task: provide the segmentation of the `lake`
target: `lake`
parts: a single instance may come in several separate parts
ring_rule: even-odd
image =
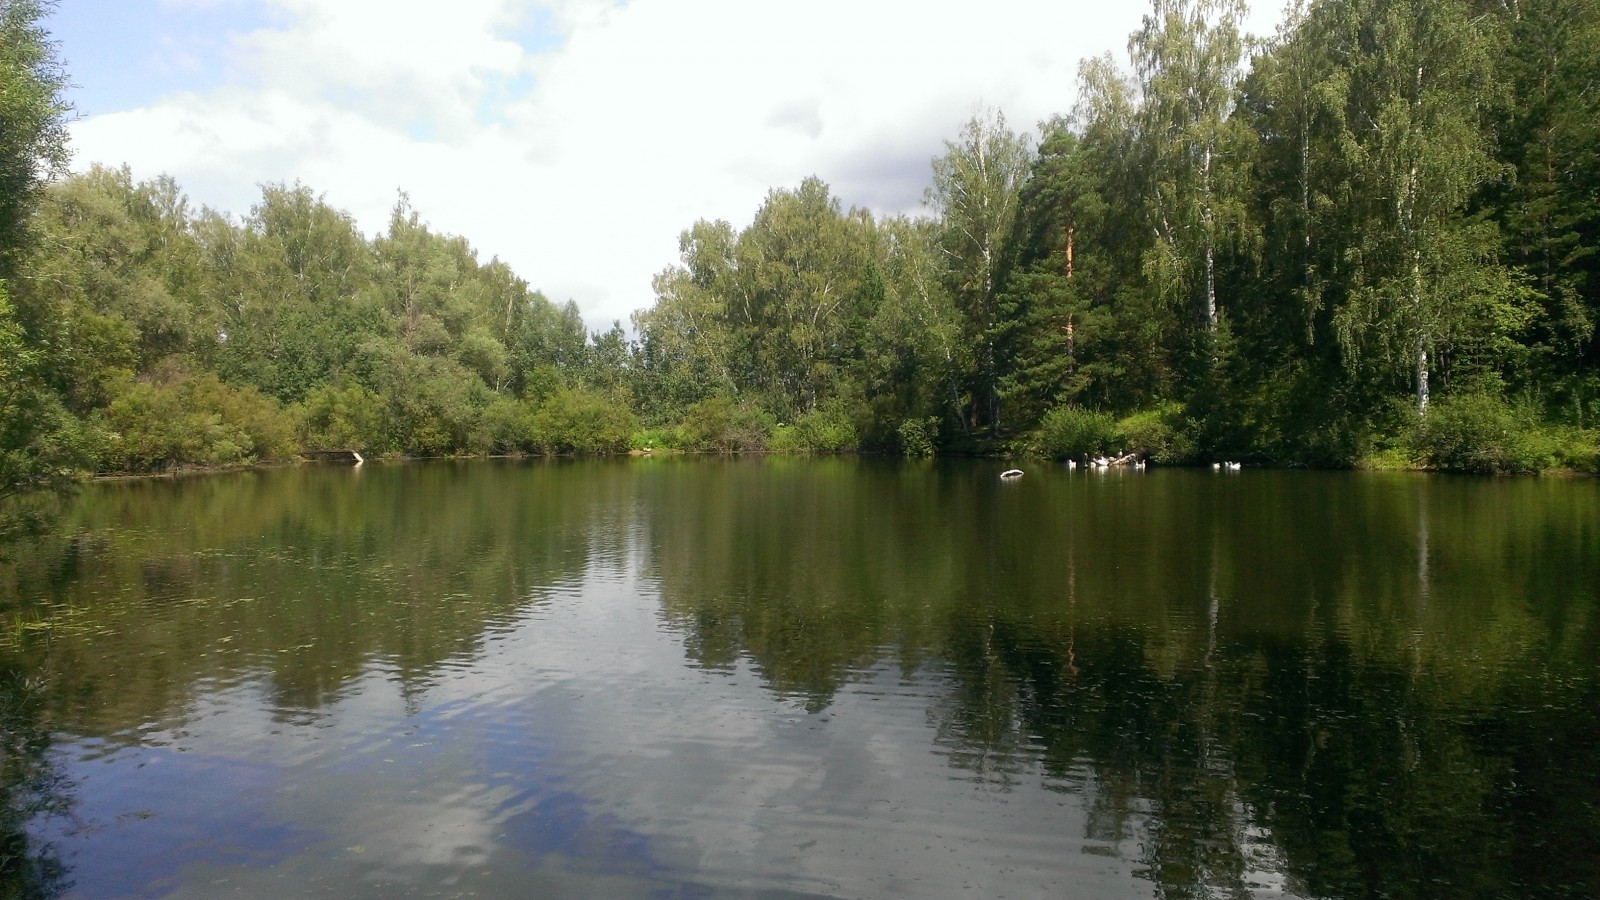
[[[48,534],[0,563],[0,718],[5,746],[0,896],[173,897],[555,896],[560,897],[1600,897],[1600,483],[1592,479],[1475,479],[1412,474],[1181,470],[1085,472],[1034,462],[1021,480],[1001,482],[1002,463],[772,458],[450,462],[317,466],[87,486]]]

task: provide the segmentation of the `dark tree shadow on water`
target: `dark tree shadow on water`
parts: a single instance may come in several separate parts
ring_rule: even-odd
[[[56,768],[50,756],[51,736],[42,719],[43,683],[28,674],[30,667],[16,658],[16,633],[0,633],[0,899],[56,897],[70,888],[65,868],[54,847],[30,834],[30,826],[50,816],[67,813],[71,803],[66,779]],[[21,559],[35,558],[37,540],[48,534],[59,519],[72,491],[33,491],[22,495],[0,497],[0,575],[5,575]],[[17,609],[0,609],[0,627],[9,632],[16,627]],[[0,594],[5,586],[0,578]]]
[[[66,868],[54,847],[29,833],[30,825],[40,819],[69,813],[71,801],[65,777],[56,769],[50,757],[50,735],[40,720],[41,684],[21,673],[11,662],[0,657],[0,899],[57,897],[70,888]]]
[[[61,495],[36,493],[18,497],[0,497],[0,565],[10,562],[20,550],[27,547],[29,541],[47,534],[59,518],[64,504],[64,499]]]

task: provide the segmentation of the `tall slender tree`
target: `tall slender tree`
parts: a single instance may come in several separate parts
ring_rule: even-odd
[[[81,423],[64,405],[49,375],[63,354],[71,355],[72,346],[53,339],[59,325],[18,278],[34,234],[33,214],[43,187],[64,168],[67,157],[65,123],[71,107],[63,97],[66,76],[41,22],[53,5],[49,0],[0,0],[0,355],[6,359],[0,366],[0,499],[33,488],[61,483],[63,473],[86,462]]]
[[[1251,133],[1232,119],[1246,48],[1240,25],[1244,10],[1243,0],[1156,0],[1141,29],[1130,38],[1129,49],[1142,94],[1138,113],[1139,157],[1148,221],[1156,238],[1148,264],[1153,284],[1185,306],[1197,297],[1207,333],[1214,333],[1218,324],[1217,276],[1219,244],[1227,234],[1236,237],[1248,228],[1244,202]]]
[[[54,4],[51,0],[0,0],[0,279],[14,274],[17,256],[27,242],[27,221],[42,186],[64,168],[67,158],[65,123],[71,108],[63,96],[67,76],[41,23]]]
[[[1487,197],[1487,208],[1503,226],[1507,258],[1527,271],[1541,303],[1533,359],[1515,386],[1546,394],[1551,405],[1563,408],[1592,424],[1600,413],[1600,73],[1600,6],[1588,0],[1523,0],[1498,11],[1503,32],[1504,64],[1513,88],[1505,106],[1498,142],[1504,159],[1517,173]]]
[[[1459,0],[1361,0],[1323,8],[1339,18],[1335,28],[1319,29],[1345,67],[1330,75],[1347,87],[1337,141],[1340,157],[1334,162],[1346,179],[1339,189],[1350,210],[1352,230],[1345,254],[1352,262],[1348,293],[1336,317],[1341,340],[1353,366],[1376,362],[1372,376],[1405,359],[1418,413],[1428,412],[1439,353],[1450,350],[1452,341],[1506,318],[1518,301],[1516,287],[1496,258],[1494,232],[1466,215],[1468,202],[1501,173],[1491,151],[1493,136],[1483,120],[1502,85],[1491,50],[1490,23]]]
[[[942,221],[941,247],[950,288],[962,311],[967,325],[966,339],[976,348],[975,399],[970,424],[982,423],[994,434],[1001,426],[999,373],[995,334],[1003,248],[1013,226],[1019,196],[1032,157],[1028,137],[1012,131],[999,111],[981,110],[965,123],[956,141],[946,141],[946,153],[933,161],[932,182],[925,199]]]
[[[863,290],[873,249],[871,235],[875,228],[869,213],[852,210],[847,214],[824,182],[814,177],[805,179],[798,189],[772,191],[750,226],[741,233],[735,247],[732,291],[735,302],[728,308],[749,382],[777,414],[788,417],[810,411],[831,394],[853,349],[852,335],[864,325]]]

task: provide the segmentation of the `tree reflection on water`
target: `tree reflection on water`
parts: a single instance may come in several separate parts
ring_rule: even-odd
[[[1086,481],[995,501],[984,482],[931,476],[914,491],[898,490],[887,475],[870,484],[768,475],[660,523],[655,533],[666,613],[686,629],[689,649],[720,665],[745,653],[776,689],[805,693],[818,708],[868,659],[898,653],[908,671],[925,658],[942,660],[947,687],[930,714],[949,762],[1001,791],[1029,780],[1083,794],[1089,813],[1085,851],[1136,843],[1145,874],[1168,897],[1241,896],[1264,890],[1319,897],[1597,896],[1600,890],[1600,767],[1596,767],[1596,548],[1585,542],[1595,511],[1534,485],[1301,478],[1254,497],[1224,494],[1200,478],[1169,482],[1161,496]],[[1472,491],[1489,491],[1490,509],[1470,510]]]
[[[592,567],[637,568],[694,667],[727,670],[748,664],[767,689],[821,712],[863,674],[891,669],[919,687],[934,748],[976,791],[1071,793],[1087,815],[1064,847],[1132,859],[1160,896],[1457,897],[1600,896],[1600,691],[1595,680],[1600,651],[1600,506],[1590,485],[1300,473],[1217,479],[1187,472],[1102,476],[1039,473],[1012,491],[983,467],[769,459],[730,462],[646,461],[628,465],[375,468],[354,479],[301,472],[107,489],[26,559],[0,571],[0,596],[23,597],[55,617],[55,641],[13,641],[0,683],[5,773],[0,837],[7,896],[45,896],[66,884],[61,861],[29,837],[28,821],[68,811],[71,795],[50,766],[50,724],[66,719],[111,741],[139,739],[126,725],[178,712],[201,684],[261,679],[278,709],[309,712],[335,701],[372,659],[386,659],[405,691],[425,691],[449,661],[466,657],[551,586],[579,582]]]
[[[50,733],[39,723],[40,685],[21,672],[12,660],[5,659],[6,651],[0,647],[0,898],[36,898],[58,896],[69,884],[64,866],[54,847],[30,836],[29,824],[42,817],[69,814],[71,805],[69,786],[50,761]]]

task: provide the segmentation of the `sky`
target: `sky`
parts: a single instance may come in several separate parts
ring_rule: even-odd
[[[920,213],[931,161],[977,111],[996,108],[1018,132],[1072,108],[1079,60],[1108,52],[1126,66],[1126,43],[1148,6],[1103,0],[628,0],[61,0],[47,24],[70,76],[72,169],[127,165],[139,180],[171,174],[196,206],[246,216],[265,184],[304,184],[353,217],[369,238],[384,231],[401,190],[432,230],[467,237],[484,261],[497,256],[556,303],[576,301],[591,329],[603,329],[654,302],[650,278],[678,260],[678,235],[698,219],[724,219],[743,229],[769,192],[818,175],[842,202],[884,215]],[[1250,31],[1271,33],[1281,7],[1267,1],[1249,14]]]

